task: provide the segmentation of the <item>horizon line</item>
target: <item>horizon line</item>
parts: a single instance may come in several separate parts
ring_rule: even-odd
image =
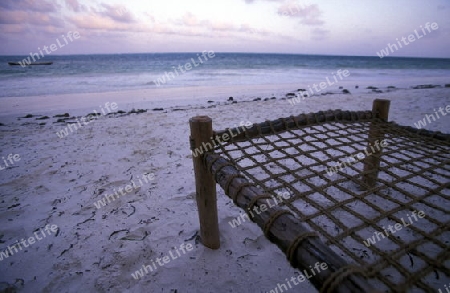
[[[216,54],[242,54],[279,55],[315,56],[338,57],[368,57],[379,58],[378,56],[372,55],[371,56],[365,55],[346,55],[324,54],[298,53],[269,52],[242,52],[222,51],[224,52],[212,51]],[[182,52],[146,52],[124,53],[89,53],[67,54],[52,54],[52,56],[73,56],[96,55],[129,55],[160,54],[190,54],[199,53],[199,51],[186,51]],[[432,57],[410,56],[385,56],[386,59],[391,58],[402,58],[441,59],[450,59],[450,57]],[[19,55],[8,54],[4,55],[0,55],[0,57],[15,57],[30,56],[31,52],[26,55],[21,54]],[[47,58],[51,55],[46,55]]]

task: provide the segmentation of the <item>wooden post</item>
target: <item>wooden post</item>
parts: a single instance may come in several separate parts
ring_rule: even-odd
[[[377,181],[380,163],[380,159],[382,150],[381,148],[374,147],[377,140],[379,144],[384,138],[384,133],[379,129],[380,124],[372,122],[369,129],[368,140],[368,145],[367,149],[375,151],[370,155],[364,158],[364,168],[363,181],[368,188],[374,187]],[[372,111],[374,115],[378,114],[376,117],[381,119],[385,122],[387,122],[389,113],[390,104],[390,100],[380,99],[376,99],[373,103]]]
[[[218,249],[220,246],[220,240],[218,224],[218,219],[216,193],[216,184],[213,175],[207,169],[203,162],[203,153],[212,150],[212,144],[211,137],[213,136],[212,123],[212,119],[206,116],[197,116],[190,119],[191,138],[190,137],[193,154],[193,162],[195,175],[196,195],[196,200],[198,209],[200,225],[200,235],[202,243],[207,247],[213,249]],[[201,149],[202,153],[199,152]]]

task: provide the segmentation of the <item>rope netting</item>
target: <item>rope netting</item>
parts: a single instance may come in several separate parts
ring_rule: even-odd
[[[219,144],[214,152],[236,168],[240,174],[230,176],[226,185],[237,177],[245,177],[248,181],[243,187],[253,184],[263,190],[264,194],[253,200],[250,206],[259,205],[264,198],[277,198],[277,217],[287,211],[301,222],[312,234],[316,235],[340,257],[363,272],[369,284],[380,291],[409,292],[434,292],[450,283],[450,141],[448,136],[425,131],[421,133],[413,129],[382,121],[372,117],[366,112],[346,112],[351,117],[361,117],[367,114],[365,119],[317,119],[318,114],[307,114],[304,124],[292,123],[293,119],[281,119],[256,125],[235,139]],[[370,186],[365,183],[364,175],[375,171],[366,169],[375,157],[379,164],[376,185]],[[379,136],[369,137],[370,132]],[[218,133],[232,132],[228,129]],[[235,202],[238,191],[233,194]],[[277,220],[273,217],[267,221]]]

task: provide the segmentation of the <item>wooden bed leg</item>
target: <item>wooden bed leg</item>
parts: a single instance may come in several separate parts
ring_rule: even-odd
[[[372,147],[375,145],[379,145],[384,138],[384,133],[379,128],[379,123],[372,122],[369,129],[368,140],[368,146],[367,148],[374,151],[371,155],[367,156],[364,160],[364,168],[363,181],[368,188],[374,187],[377,181],[379,171],[381,152],[382,154],[382,149],[377,147]],[[373,103],[372,111],[374,114],[378,113],[377,117],[381,119],[385,122],[387,122],[389,113],[390,104],[390,100],[380,99],[376,99]]]
[[[217,202],[216,195],[216,183],[212,174],[207,169],[203,162],[203,152],[212,150],[212,144],[211,137],[213,136],[212,123],[212,119],[206,116],[197,116],[190,119],[191,139],[191,148],[193,152],[193,162],[195,175],[196,195],[196,200],[198,209],[200,225],[200,235],[203,245],[212,249],[218,249],[220,246],[220,238],[218,224]],[[210,149],[206,149],[209,145]],[[197,151],[202,150],[202,153]]]

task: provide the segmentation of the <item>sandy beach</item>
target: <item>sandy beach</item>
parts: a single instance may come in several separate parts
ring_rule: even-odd
[[[174,0],[157,1],[121,0],[0,0],[0,267],[0,293],[150,292],[155,293],[234,293],[353,292],[450,293],[450,157],[447,137],[430,131],[450,134],[450,1],[353,1],[247,0],[225,1]],[[211,178],[200,166],[206,160],[216,180],[219,234],[204,227],[216,227],[214,202],[204,194],[213,195]],[[213,132],[190,119],[199,116],[212,118]],[[388,113],[389,121],[411,128],[376,122],[376,117],[385,120]],[[220,249],[207,248],[209,234],[213,239],[209,247],[215,248],[220,233]],[[199,220],[199,210],[214,214]],[[375,107],[378,117],[369,112]]]
[[[331,109],[356,110],[370,110],[374,99],[391,99],[390,120],[413,127],[428,114],[450,105],[450,88],[438,83],[440,87],[425,89],[412,89],[416,84],[403,85],[388,90],[385,85],[377,85],[382,92],[375,92],[362,85],[357,89],[347,84],[351,94],[343,94],[337,86],[329,89],[331,94],[311,96],[295,104],[290,103],[285,94],[298,91],[298,85],[262,86],[255,88],[233,87],[199,88],[90,94],[33,97],[33,104],[28,98],[3,98],[0,112],[1,162],[0,178],[1,214],[0,252],[22,239],[34,238],[22,249],[0,260],[0,289],[12,286],[24,292],[268,292],[287,279],[300,274],[289,265],[282,252],[267,240],[256,224],[248,222],[234,229],[227,223],[242,213],[218,186],[218,205],[221,249],[211,250],[201,245],[198,238],[199,223],[196,206],[192,157],[189,147],[189,118],[198,115],[211,116],[215,130],[234,126],[245,120],[255,123],[293,115]],[[450,132],[450,114],[425,124],[426,129]],[[56,121],[64,117],[53,117],[66,113],[73,118],[65,122],[80,121],[78,129],[69,132],[62,138],[56,134],[70,124]],[[83,125],[80,117],[102,109],[108,114]],[[125,191],[119,199],[99,204],[105,195],[117,192],[120,188]],[[306,281],[295,286],[295,292],[315,292],[314,287]],[[135,272],[150,264],[154,271],[149,270],[137,279]],[[9,154],[21,156],[19,160],[7,161]],[[105,109],[115,103],[118,109],[113,112]],[[140,113],[128,113],[133,109],[145,109]],[[166,261],[159,264],[156,259],[165,257]]]

